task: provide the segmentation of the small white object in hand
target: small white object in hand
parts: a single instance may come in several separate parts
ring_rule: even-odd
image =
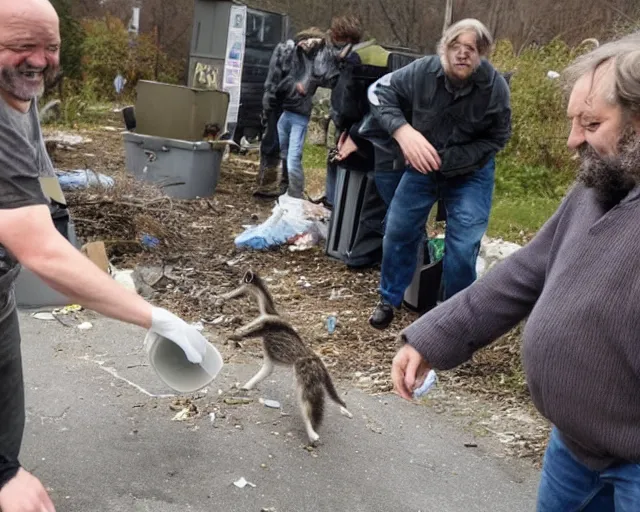
[[[414,398],[418,398],[426,394],[437,381],[437,376],[434,370],[430,370],[422,385],[418,389],[414,390],[413,394]]]

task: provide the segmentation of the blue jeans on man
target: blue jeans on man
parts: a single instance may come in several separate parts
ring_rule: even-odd
[[[303,151],[305,139],[309,121],[309,117],[289,111],[284,111],[281,116],[278,122],[278,134],[281,153],[283,160],[286,160],[289,180],[288,189],[288,194],[293,197],[302,198],[304,190],[304,176],[302,164]]]
[[[545,454],[538,494],[537,512],[628,512],[640,510],[640,464],[634,463],[621,464],[602,471],[593,471],[577,460],[562,440],[558,431],[554,428]]]
[[[424,240],[427,218],[434,204],[441,198],[446,209],[447,221],[443,267],[443,299],[448,299],[474,282],[476,278],[476,262],[482,237],[487,230],[493,195],[495,162],[493,158],[485,166],[468,175],[448,179],[437,172],[423,174],[411,168],[401,171],[376,171],[376,182],[380,194],[389,207],[385,224],[380,291],[383,300],[397,308],[401,306],[405,291],[411,282],[417,263],[418,246]]]

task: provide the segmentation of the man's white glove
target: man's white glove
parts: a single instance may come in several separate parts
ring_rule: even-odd
[[[188,324],[183,320],[165,309],[154,307],[152,311],[152,323],[151,330],[175,343],[184,351],[187,358],[191,363],[197,364],[201,362],[206,352],[207,341],[201,333],[194,327]]]

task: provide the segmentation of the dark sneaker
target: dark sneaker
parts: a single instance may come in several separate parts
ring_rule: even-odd
[[[393,305],[385,301],[380,301],[377,305],[369,319],[370,325],[375,328],[380,330],[385,329],[389,326],[392,321],[394,317],[394,310]]]

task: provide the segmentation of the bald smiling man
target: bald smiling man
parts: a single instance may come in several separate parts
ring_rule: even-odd
[[[25,422],[24,390],[20,346],[20,332],[14,297],[14,282],[22,264],[44,281],[76,303],[107,316],[151,330],[171,340],[181,348],[192,363],[200,363],[205,352],[207,341],[196,329],[168,311],[153,306],[134,293],[119,285],[72,246],[54,227],[49,208],[49,201],[43,193],[39,179],[43,176],[55,176],[53,166],[46,152],[38,119],[36,98],[43,93],[46,82],[57,75],[59,68],[60,37],[58,16],[48,0],[0,0],[0,511],[5,512],[52,512],[56,509],[39,480],[20,467],[18,460]]]

